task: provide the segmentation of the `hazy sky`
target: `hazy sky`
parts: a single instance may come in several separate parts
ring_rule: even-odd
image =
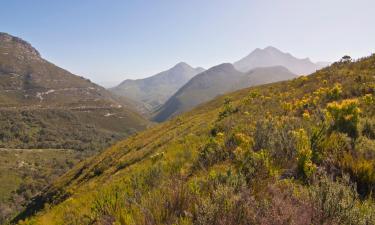
[[[140,78],[151,75],[168,68],[182,60],[193,66],[202,66],[207,68],[222,62],[233,62],[250,53],[253,49],[271,45],[301,58],[309,57],[314,61],[335,61],[345,54],[355,57],[366,56],[375,51],[375,0],[146,0],[0,0],[0,30],[25,39],[38,49],[44,58],[76,74],[82,75],[102,84],[108,84],[128,78]]]

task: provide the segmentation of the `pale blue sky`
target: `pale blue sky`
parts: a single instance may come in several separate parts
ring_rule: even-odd
[[[375,51],[375,0],[369,0],[159,0],[52,0],[0,0],[0,30],[20,37],[28,41],[40,51],[44,58],[72,72],[89,78],[96,82],[107,84],[129,78],[139,78],[151,75],[168,68],[183,60],[193,66],[211,67],[222,62],[233,62],[250,53],[253,49],[271,45],[301,58],[309,57],[314,61],[335,61],[345,54],[355,57],[366,56]]]

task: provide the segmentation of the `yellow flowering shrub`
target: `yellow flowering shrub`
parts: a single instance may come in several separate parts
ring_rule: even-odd
[[[309,178],[313,175],[317,168],[316,166],[312,161],[312,151],[310,147],[310,143],[309,138],[305,130],[304,129],[300,129],[298,130],[293,132],[294,136],[296,140],[297,160],[298,164],[298,170],[304,177]]]
[[[360,112],[359,103],[357,99],[349,99],[341,102],[332,102],[327,105],[328,117],[332,119],[333,123],[331,127],[333,129],[347,134],[353,138],[357,137],[358,133],[357,124],[358,126]]]

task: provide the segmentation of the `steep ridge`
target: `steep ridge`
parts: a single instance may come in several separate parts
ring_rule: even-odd
[[[375,146],[375,55],[353,62],[344,60],[308,76],[303,76],[292,80],[244,89],[215,99],[175,118],[136,135],[111,147],[97,156],[82,162],[58,180],[42,194],[36,197],[30,206],[13,221],[27,218],[22,224],[130,224],[307,224],[357,224],[374,224],[374,173],[375,157],[371,146]],[[350,183],[355,182],[357,188]]]
[[[113,93],[120,96],[124,96],[133,100],[139,102],[143,103],[147,109],[151,112],[159,107],[181,87],[193,77],[204,70],[203,68],[194,68],[187,64],[183,62],[177,64],[169,70],[164,71],[152,76],[143,79],[131,80],[126,80],[114,88],[108,89]]]
[[[98,150],[115,140],[143,129],[147,126],[148,122],[132,109],[132,104],[124,98],[115,97],[105,89],[84,78],[72,74],[67,71],[56,66],[42,58],[38,51],[29,44],[21,39],[5,33],[0,33],[0,128],[0,147],[21,148],[65,148]]]
[[[232,64],[226,63],[219,65],[197,75],[186,84],[161,107],[155,114],[153,121],[161,122],[190,109],[200,104],[208,101],[220,95],[236,90],[256,85],[270,83],[295,78],[296,76],[286,69],[280,66],[264,68],[257,68],[252,70],[247,73],[243,73],[236,70]]]
[[[288,53],[285,53],[274,47],[270,46],[269,47],[262,49],[257,48],[247,56],[238,61],[234,63],[235,68],[243,72],[247,72],[252,69],[259,67],[282,66],[286,68],[292,72],[298,75],[308,75],[328,65],[329,63],[316,63],[311,62],[308,58],[303,59],[299,59],[295,57]]]

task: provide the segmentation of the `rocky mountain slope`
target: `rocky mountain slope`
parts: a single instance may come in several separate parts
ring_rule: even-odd
[[[128,103],[126,99],[115,97],[105,89],[84,78],[72,74],[67,71],[56,66],[42,58],[38,51],[29,44],[21,39],[5,33],[0,33],[0,128],[0,147],[30,148],[63,148],[86,149],[99,149],[117,138],[122,137],[143,129],[147,126],[148,122],[132,109],[132,104]]]

